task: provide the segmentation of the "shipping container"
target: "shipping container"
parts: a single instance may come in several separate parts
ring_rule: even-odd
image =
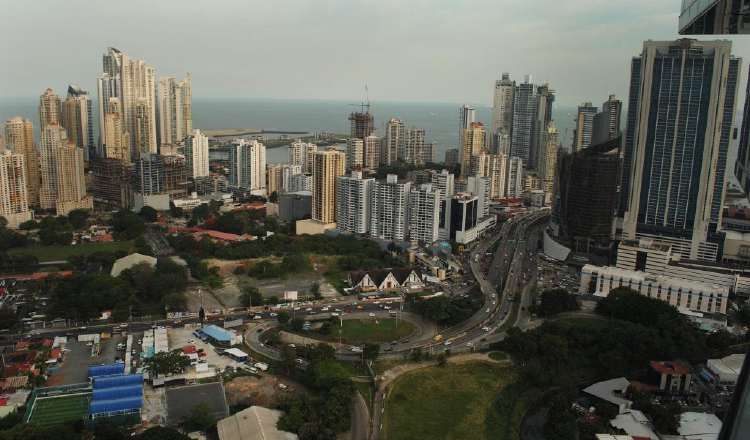
[[[135,397],[143,395],[143,385],[137,384],[133,385],[104,388],[97,388],[93,390],[93,401],[118,399],[128,397]]]
[[[143,384],[143,375],[139,374],[132,374],[130,375],[123,375],[103,376],[97,377],[93,379],[93,388],[104,388],[125,386],[139,384]]]
[[[140,409],[143,404],[143,400],[141,396],[129,397],[119,399],[115,399],[99,401],[92,401],[90,404],[89,413],[92,414],[117,412],[118,411],[123,411]]]

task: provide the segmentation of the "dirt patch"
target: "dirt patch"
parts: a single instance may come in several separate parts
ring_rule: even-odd
[[[273,407],[279,404],[283,399],[292,394],[301,392],[300,386],[287,380],[281,380],[274,376],[264,375],[259,378],[252,376],[247,376],[239,377],[225,383],[225,392],[227,397],[227,401],[230,406],[240,405],[245,406],[255,405],[267,407]],[[279,386],[280,382],[288,388],[283,391]]]

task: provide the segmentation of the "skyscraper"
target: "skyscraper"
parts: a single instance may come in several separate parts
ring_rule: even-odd
[[[102,141],[100,155],[106,158],[117,159],[127,164],[131,162],[131,152],[129,146],[129,135],[124,130],[124,125],[121,102],[119,98],[110,98],[104,111],[104,138],[100,140]]]
[[[492,199],[505,197],[506,189],[507,155],[501,154],[490,154],[486,152],[482,152],[472,158],[471,174],[489,178],[489,195]]]
[[[46,125],[55,124],[60,125],[62,124],[61,111],[61,101],[58,95],[56,95],[52,89],[48,88],[40,97],[39,104],[39,109],[40,129],[43,129]]]
[[[622,106],[622,102],[613,95],[609,95],[608,100],[602,104],[601,111],[594,116],[593,125],[593,132],[591,144],[600,144],[612,139],[617,138],[620,134],[621,128]]]
[[[404,122],[396,118],[392,118],[386,123],[384,141],[380,156],[380,161],[381,165],[394,165],[399,159],[399,152],[404,152],[405,142],[405,126]]]
[[[468,176],[466,180],[466,186],[465,191],[477,197],[478,203],[477,219],[483,219],[489,215],[490,187],[490,183],[489,178],[475,175],[473,176]]]
[[[249,141],[241,139],[231,145],[229,157],[230,166],[229,179],[229,185],[238,189],[248,190],[259,195],[265,195],[266,175],[266,149],[264,145],[255,140]]]
[[[363,139],[355,138],[351,138],[347,140],[346,161],[346,165],[347,169],[361,169],[363,165],[364,143]]]
[[[72,211],[78,209],[93,209],[93,199],[87,193],[85,178],[84,159],[84,150],[69,141],[56,150],[54,159],[56,168],[55,176],[57,180],[55,187],[57,192],[56,194],[55,207],[56,215],[66,215]]]
[[[530,76],[526,76],[524,82],[516,85],[513,94],[513,118],[510,136],[510,155],[521,158],[526,169],[539,172],[539,162],[546,149],[546,138],[548,126],[552,119],[551,115],[554,98],[554,92],[547,84],[539,85],[532,84]],[[505,138],[500,138],[501,142]],[[497,148],[501,150],[506,148]]]
[[[452,167],[460,163],[460,157],[461,159],[460,151],[463,151],[456,148],[452,148],[445,151],[444,160],[444,165],[447,167]]]
[[[408,210],[409,192],[411,188],[411,182],[398,182],[398,175],[388,174],[385,181],[376,181],[373,187],[370,212],[371,217],[370,226],[370,235],[375,238],[386,240],[405,240],[407,232]]]
[[[593,106],[591,102],[587,102],[578,106],[576,121],[576,126],[574,132],[573,151],[579,151],[591,145],[594,128],[594,118],[598,111],[597,107]]]
[[[159,144],[176,145],[192,133],[192,98],[191,77],[189,73],[184,79],[178,80],[173,77],[163,77],[159,79],[158,96],[157,100],[158,108]]]
[[[336,227],[339,231],[360,234],[365,234],[369,231],[370,223],[370,200],[372,189],[375,179],[371,178],[363,178],[362,172],[358,170],[353,170],[350,176],[341,176],[336,178]]]
[[[719,238],[716,232],[720,224],[725,191],[725,171],[741,61],[731,55],[731,41],[701,41],[681,39],[674,41],[645,41],[641,56],[633,58],[627,132],[625,140],[622,189],[625,203],[622,236],[627,239],[648,238],[668,244],[685,258],[715,261],[719,253]]]
[[[455,176],[447,170],[444,169],[439,172],[431,171],[431,183],[440,193],[440,213],[438,225],[439,227],[439,239],[448,240],[450,232],[450,199],[453,197],[455,189]]]
[[[24,162],[24,154],[7,151],[0,152],[0,216],[4,217],[9,228],[17,228],[22,223],[32,219],[32,213],[29,208],[27,195],[26,172],[26,168]]]
[[[124,124],[123,132],[128,134],[128,146],[133,157],[139,154],[150,152],[154,153],[158,151],[157,146],[155,76],[155,69],[142,60],[132,59],[127,55],[114,48],[109,48],[103,56],[103,73],[98,80],[98,86],[100,105],[100,122],[104,120],[105,109],[110,98],[115,97],[120,99]],[[104,139],[106,135],[99,138]]]
[[[424,163],[422,159],[423,152],[425,148],[425,129],[409,128],[406,132],[403,153],[399,153],[399,160],[411,165],[423,165]]]
[[[39,206],[39,193],[41,180],[40,177],[39,154],[34,144],[33,131],[33,126],[30,120],[19,117],[15,117],[5,122],[5,137],[6,147],[13,152],[24,155],[24,164],[26,171],[27,199],[30,206],[34,207]]]
[[[186,160],[188,171],[193,178],[207,177],[209,174],[209,152],[208,137],[203,134],[199,129],[194,129],[190,137],[186,139],[184,153]]]
[[[381,138],[374,135],[371,135],[364,139],[363,167],[366,169],[374,170],[378,168],[380,161]]]
[[[346,157],[343,152],[333,149],[313,153],[312,198],[312,220],[327,224],[335,222],[336,198],[336,178],[345,175],[345,167]]]
[[[468,105],[464,105],[459,108],[458,126],[459,138],[459,147],[464,146],[464,133],[466,129],[470,128],[472,123],[476,122],[476,115],[475,108]]]
[[[93,124],[92,105],[89,97],[88,92],[76,85],[69,85],[66,99],[62,105],[62,124],[66,130],[68,139],[84,151],[84,156],[87,161],[96,155],[93,131]]]
[[[279,195],[286,192],[291,191],[292,185],[292,180],[293,176],[301,174],[301,165],[279,164],[268,164],[266,172],[267,182],[266,189],[269,196],[275,192]]]
[[[298,139],[289,146],[289,164],[294,165],[301,165],[303,173],[312,173],[312,163],[313,155],[318,149],[316,144],[302,142]]]
[[[40,155],[41,186],[40,189],[40,205],[42,209],[49,210],[55,209],[58,198],[58,181],[57,152],[67,145],[67,137],[64,129],[58,123],[52,123],[44,126],[41,130]]]
[[[750,91],[750,75],[746,87],[746,96],[743,109],[742,122],[740,129],[740,136],[736,161],[735,164],[735,174],[741,186],[746,194],[750,194],[750,98],[748,98]]]
[[[548,125],[547,146],[542,162],[541,171],[540,175],[543,180],[542,189],[546,192],[551,194],[553,191],[555,180],[559,147],[560,144],[558,131],[553,122]]]
[[[485,143],[485,134],[486,136],[484,125],[480,122],[475,122],[470,125],[470,127],[464,130],[463,141],[461,153],[461,176],[466,176],[470,173],[472,156],[479,154],[483,150]]]
[[[522,196],[524,190],[523,175],[523,159],[516,157],[510,157],[508,164],[508,170],[507,174],[508,178],[506,191],[507,197],[514,198],[518,198]]]
[[[431,183],[425,183],[411,189],[409,193],[409,235],[411,240],[416,240],[428,245],[431,244],[439,239],[440,201],[441,194],[439,189],[435,188]]]
[[[362,105],[362,112],[354,112],[350,114],[349,119],[351,127],[350,133],[350,137],[364,139],[374,132],[374,119],[372,115],[369,111],[369,103]]]
[[[513,109],[515,86],[515,82],[510,79],[509,73],[503,73],[500,80],[496,80],[493,97],[492,118],[492,146],[494,152],[508,154],[509,140],[512,132],[513,120]]]

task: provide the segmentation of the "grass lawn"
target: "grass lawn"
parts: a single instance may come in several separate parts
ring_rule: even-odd
[[[70,257],[78,255],[86,255],[98,252],[130,251],[133,247],[133,241],[122,241],[120,242],[85,243],[70,245],[33,246],[20,248],[14,248],[7,251],[11,255],[31,255],[36,257],[40,262],[65,260]]]
[[[341,330],[341,338],[342,342],[350,344],[361,344],[368,343],[379,344],[392,341],[403,338],[413,333],[415,329],[413,325],[403,320],[398,321],[398,325],[396,319],[372,319],[355,319],[343,320],[343,326],[339,327],[338,323],[331,328],[331,333],[327,335],[315,335],[325,340],[334,341],[339,341],[339,330]]]
[[[442,367],[432,367],[418,370],[400,377],[393,384],[386,403],[383,431],[387,440],[486,439],[493,438],[488,431],[486,421],[493,408],[493,403],[500,391],[513,380],[514,376],[510,368],[485,362],[473,362],[462,364],[448,364]]]

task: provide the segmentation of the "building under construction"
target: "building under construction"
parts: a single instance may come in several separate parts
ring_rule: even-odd
[[[94,199],[94,204],[110,209],[128,208],[131,204],[132,196],[131,178],[132,172],[131,164],[123,163],[121,160],[112,158],[96,158],[91,161],[91,189]]]
[[[354,112],[350,114],[349,118],[348,118],[351,124],[351,137],[354,138],[364,139],[369,136],[374,132],[374,119],[372,115],[369,111],[369,103],[367,104],[362,104],[362,108],[360,112]]]

